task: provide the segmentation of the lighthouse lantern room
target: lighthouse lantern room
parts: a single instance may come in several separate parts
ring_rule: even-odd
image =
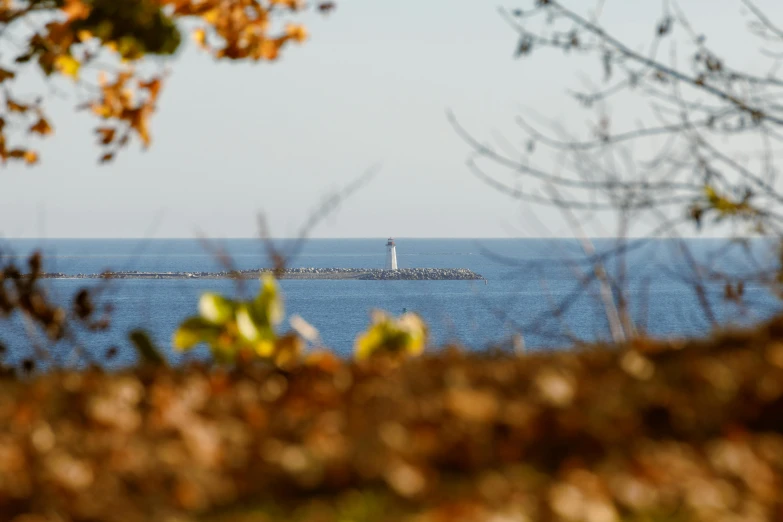
[[[393,239],[389,238],[386,245],[386,255],[385,270],[397,270],[396,246]]]

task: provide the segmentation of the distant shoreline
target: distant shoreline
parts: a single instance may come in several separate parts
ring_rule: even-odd
[[[411,268],[392,270],[352,268],[296,268],[285,270],[278,275],[279,279],[324,280],[344,280],[348,279],[363,280],[484,280],[484,277],[468,269],[460,268]],[[96,274],[80,274],[44,273],[40,277],[46,279],[208,279],[256,279],[264,273],[273,273],[270,269],[247,270],[212,272],[152,272],[130,271],[107,272]]]

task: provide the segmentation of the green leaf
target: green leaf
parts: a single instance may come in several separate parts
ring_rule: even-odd
[[[267,326],[271,326],[279,324],[284,319],[284,307],[276,281],[272,275],[266,273],[261,276],[261,287],[258,295],[252,304],[250,311],[256,324]]]
[[[365,359],[379,352],[383,352],[400,356],[418,355],[423,351],[426,345],[428,334],[426,325],[418,315],[411,313],[403,314],[398,320],[382,311],[374,311],[372,320],[372,324],[368,330],[357,337],[355,345],[355,354],[358,359]]]
[[[201,317],[207,321],[214,324],[224,324],[232,318],[234,314],[235,304],[234,302],[214,293],[206,292],[201,297],[198,306]]]
[[[175,349],[182,350],[188,350],[201,343],[206,343],[210,344],[214,343],[220,333],[220,328],[214,324],[200,317],[192,317],[185,320],[174,333],[172,337],[172,343]]]
[[[161,355],[160,351],[154,344],[146,331],[138,329],[131,332],[130,331],[129,338],[135,347],[139,355],[144,363],[167,366],[165,358]]]
[[[273,341],[276,337],[273,329],[266,317],[259,317],[252,312],[252,307],[242,303],[238,308],[236,314],[236,320],[237,328],[241,336],[247,341],[252,343],[263,340]]]

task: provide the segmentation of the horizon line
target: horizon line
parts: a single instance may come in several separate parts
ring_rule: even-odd
[[[263,238],[243,236],[233,237],[217,237],[201,238],[189,236],[153,237],[108,237],[104,236],[86,237],[4,237],[0,236],[0,241],[35,240],[41,241],[54,240],[140,240],[149,241],[172,240],[204,240],[208,241],[221,240],[255,240],[260,241],[273,240],[298,240],[303,239],[298,237],[279,237]],[[581,238],[573,236],[537,236],[525,237],[491,236],[480,237],[472,236],[365,236],[360,237],[323,237],[305,238],[304,241],[332,240],[386,240],[390,237],[405,240],[493,240],[499,239],[508,240],[577,240]],[[633,240],[647,239],[664,240],[672,240],[683,239],[687,240],[704,239],[744,240],[755,239],[773,239],[763,236],[687,236],[676,238],[640,236],[627,236],[623,239],[616,236],[589,236],[590,240],[618,239]]]

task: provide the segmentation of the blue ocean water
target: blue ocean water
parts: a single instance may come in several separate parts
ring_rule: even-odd
[[[325,344],[342,356],[350,354],[356,335],[369,325],[369,312],[376,307],[398,314],[405,309],[420,313],[430,326],[434,346],[455,341],[477,351],[507,341],[514,332],[521,332],[528,349],[566,348],[575,340],[609,339],[604,309],[597,295],[597,284],[582,281],[593,268],[576,239],[396,239],[399,267],[468,268],[483,275],[487,281],[414,281],[282,280],[287,315],[299,314],[318,329]],[[270,266],[264,243],[253,239],[236,239],[208,242],[183,239],[128,240],[106,239],[5,240],[0,246],[4,257],[16,256],[20,263],[29,252],[39,248],[44,254],[46,272],[97,273],[104,270],[177,271],[216,271],[228,268],[249,269]],[[179,322],[196,312],[198,295],[207,289],[232,296],[253,294],[258,288],[256,281],[184,280],[49,280],[44,283],[53,298],[67,304],[80,287],[101,288],[100,301],[113,304],[111,329],[99,334],[79,332],[76,342],[100,361],[108,347],[116,347],[118,354],[108,365],[123,366],[136,360],[126,333],[135,328],[145,328],[176,362],[184,356],[170,351],[170,337]],[[626,244],[626,279],[631,313],[636,323],[654,336],[692,336],[707,332],[711,326],[690,282],[694,269],[676,241],[645,240]],[[316,239],[307,241],[289,267],[334,267],[383,268],[386,238],[371,239]],[[747,248],[728,246],[725,240],[687,240],[688,252],[701,263],[743,274],[774,264],[777,253],[768,242],[754,241]],[[707,283],[707,298],[718,322],[747,323],[763,319],[780,309],[779,300],[761,285],[746,284],[742,306],[723,299],[723,282]],[[18,318],[0,323],[0,341],[8,347],[7,360],[14,363],[30,355],[38,341]],[[63,363],[74,354],[69,342],[48,348]],[[614,240],[594,240],[598,252],[610,253],[619,247]],[[606,269],[616,277],[621,273],[616,256],[607,256]],[[293,240],[275,241],[283,251],[293,246]],[[207,357],[203,347],[188,356]]]

